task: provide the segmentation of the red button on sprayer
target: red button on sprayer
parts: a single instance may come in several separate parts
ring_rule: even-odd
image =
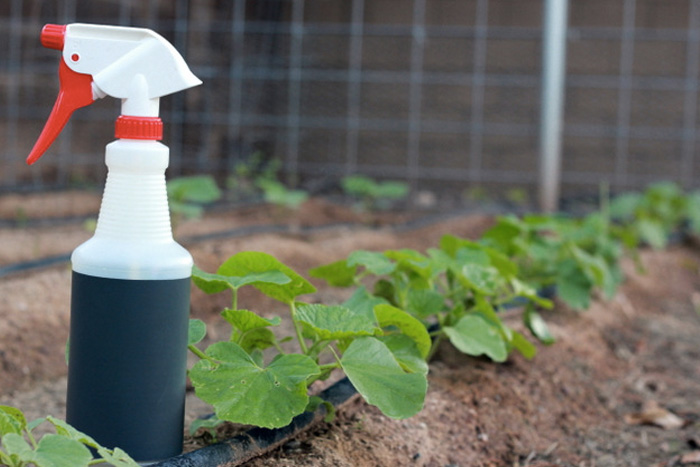
[[[128,116],[122,115],[116,120],[115,127],[115,137],[119,139],[159,140],[162,140],[163,130],[162,120],[158,117],[148,117]]]
[[[63,50],[66,30],[66,25],[46,24],[42,30],[40,38],[42,45],[46,48],[58,50]]]

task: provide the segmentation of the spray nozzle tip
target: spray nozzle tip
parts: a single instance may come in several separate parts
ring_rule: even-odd
[[[63,50],[66,31],[66,25],[46,24],[42,29],[40,39],[43,46],[50,49]]]

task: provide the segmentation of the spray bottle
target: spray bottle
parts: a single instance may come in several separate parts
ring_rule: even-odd
[[[106,96],[122,99],[121,115],[115,125],[116,140],[106,146],[107,180],[94,236],[72,253],[72,286],[67,408],[67,421],[106,447],[120,447],[138,461],[149,462],[179,454],[182,449],[190,280],[192,261],[190,254],[172,239],[164,172],[168,165],[169,151],[162,143],[162,122],[158,117],[160,97],[201,84],[172,45],[156,33],[147,29],[84,24],[48,25],[42,29],[41,40],[43,46],[63,51],[59,69],[60,91],[52,112],[27,161],[31,165],[46,151],[68,121],[73,111]]]

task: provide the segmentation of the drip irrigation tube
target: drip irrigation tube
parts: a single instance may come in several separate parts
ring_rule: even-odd
[[[357,228],[381,230],[386,229],[396,232],[405,232],[466,215],[473,215],[477,213],[461,210],[444,213],[424,215],[402,223],[387,226],[373,227],[360,222],[346,222],[296,228],[290,226],[286,224],[270,224],[246,226],[228,230],[189,236],[177,239],[183,243],[190,244],[221,239],[245,237],[252,235],[277,233],[302,234],[306,235],[341,228]],[[43,269],[70,261],[71,253],[63,253],[42,258],[0,266],[0,277]]]
[[[234,437],[160,462],[151,467],[213,467],[238,465],[284,444],[310,428],[322,419],[327,411],[322,403],[315,412],[306,412],[295,417],[289,425],[276,429],[253,428],[243,434]],[[337,382],[319,394],[322,399],[330,403],[337,409],[349,403],[359,395],[347,377]]]

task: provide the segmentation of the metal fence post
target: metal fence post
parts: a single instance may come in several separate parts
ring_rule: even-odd
[[[540,128],[539,134],[540,144],[540,170],[539,193],[540,209],[544,212],[554,212],[558,207],[561,172],[561,156],[563,117],[564,89],[566,70],[566,44],[568,0],[544,0],[544,11],[543,42],[542,48],[543,54]]]

